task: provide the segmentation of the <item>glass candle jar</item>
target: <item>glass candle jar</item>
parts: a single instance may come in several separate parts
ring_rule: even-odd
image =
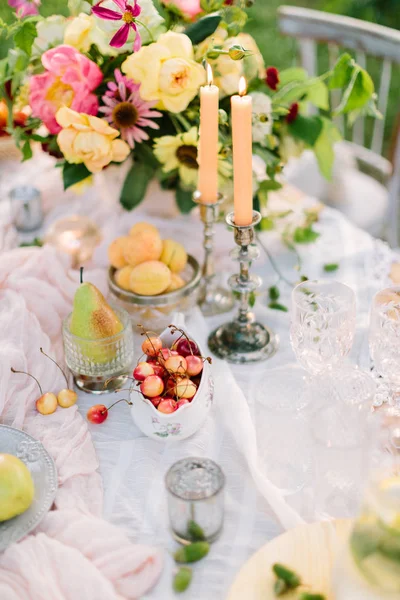
[[[42,202],[41,195],[38,189],[27,185],[13,188],[10,192],[9,196],[13,213],[15,216],[15,225],[17,229],[22,232],[27,232],[36,230],[41,226],[43,221]]]
[[[193,531],[197,532],[195,538],[213,542],[220,534],[222,530],[224,513],[224,493],[225,477],[220,467],[213,461],[206,458],[189,457],[175,462],[166,474],[166,484],[168,496],[168,508],[171,527],[174,536],[180,543],[187,544],[194,540]]]
[[[72,374],[77,387],[87,392],[98,394],[110,392],[121,387],[125,380],[125,375],[131,371],[133,366],[133,334],[131,321],[129,315],[123,310],[112,307],[123,325],[123,329],[115,335],[97,340],[84,339],[71,333],[70,328],[71,314],[63,321],[63,338],[66,363]],[[109,378],[113,378],[109,384],[105,385]]]

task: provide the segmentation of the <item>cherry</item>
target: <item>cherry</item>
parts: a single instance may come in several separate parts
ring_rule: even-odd
[[[158,410],[163,413],[165,414],[169,414],[175,412],[177,409],[177,404],[174,400],[170,398],[165,398],[158,406]]]
[[[107,419],[109,411],[117,404],[121,402],[125,402],[129,405],[133,405],[133,403],[125,399],[120,399],[107,408],[104,404],[100,404],[94,405],[90,407],[87,413],[87,418],[91,423],[96,424],[101,424]]]
[[[187,339],[183,336],[176,344],[176,350],[181,356],[186,357],[192,354],[195,355],[200,355],[199,349],[196,343],[192,340]]]
[[[153,365],[148,362],[139,362],[137,366],[135,368],[133,372],[133,377],[138,381],[144,381],[148,375],[154,375],[155,373]]]
[[[189,354],[186,358],[187,367],[186,369],[187,375],[191,376],[196,376],[202,371],[203,367],[203,361],[201,357],[194,355]]]

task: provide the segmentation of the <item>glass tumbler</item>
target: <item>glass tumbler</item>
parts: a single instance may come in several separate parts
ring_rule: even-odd
[[[311,374],[315,374],[327,368],[335,368],[342,364],[352,347],[355,332],[356,302],[355,295],[352,289],[346,285],[336,281],[307,281],[296,286],[292,293],[291,328],[290,332],[292,347],[300,364]]]
[[[370,327],[369,342],[371,355],[377,371],[383,378],[384,383],[389,386],[389,394],[394,403],[398,403],[400,396],[400,286],[390,287],[378,292],[373,299],[370,318]]]
[[[96,394],[107,393],[121,387],[125,381],[125,377],[132,369],[134,360],[132,323],[128,314],[125,310],[113,308],[123,325],[123,329],[118,333],[112,336],[96,340],[88,340],[72,334],[70,330],[71,314],[63,321],[63,338],[66,364],[73,375],[75,383],[83,391]],[[109,378],[114,379],[105,386]]]
[[[32,186],[26,185],[13,188],[10,192],[9,196],[11,201],[13,213],[15,216],[15,225],[18,230],[22,232],[26,232],[33,231],[39,228],[43,222],[42,201],[40,191]]]
[[[212,542],[220,535],[223,526],[224,510],[224,494],[225,476],[220,467],[213,461],[206,458],[188,457],[175,462],[167,473],[165,478],[168,497],[168,508],[171,527],[174,536],[180,543],[187,544],[193,541],[194,537]],[[201,534],[193,537],[195,531]]]

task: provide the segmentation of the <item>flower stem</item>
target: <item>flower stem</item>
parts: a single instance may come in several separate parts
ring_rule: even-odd
[[[154,38],[149,28],[141,21],[136,19],[136,23],[143,27],[147,32],[150,38],[150,42],[153,43],[155,42]]]
[[[265,253],[270,262],[271,265],[274,270],[278,276],[279,277],[279,281],[282,281],[288,285],[288,286],[293,287],[294,284],[287,279],[282,273],[279,268],[277,263],[267,248],[262,242],[259,235],[257,233],[256,235],[257,241]]]

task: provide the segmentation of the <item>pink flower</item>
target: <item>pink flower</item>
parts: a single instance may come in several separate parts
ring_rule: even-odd
[[[42,56],[42,63],[46,71],[41,74],[32,76],[30,80],[30,104],[33,116],[41,119],[52,135],[60,132],[61,128],[54,116],[63,105],[78,112],[82,112],[91,115],[96,115],[98,111],[98,100],[96,95],[91,93],[101,82],[103,78],[102,72],[97,65],[72,47],[67,45],[61,45],[45,52]]]
[[[196,16],[202,12],[201,6],[200,4],[200,0],[162,0],[163,4],[167,6],[171,5],[179,9],[182,14],[187,18],[192,19]]]
[[[38,7],[41,3],[41,0],[8,0],[8,5],[15,9],[17,15],[21,18],[31,15],[38,15]]]
[[[133,0],[133,5],[129,4],[129,0],[112,0],[121,12],[118,12],[101,6],[105,0],[101,0],[92,8],[92,12],[97,16],[105,20],[118,21],[123,21],[124,23],[110,41],[110,46],[117,48],[121,48],[127,41],[131,29],[135,31],[134,51],[138,51],[141,47],[141,38],[136,25],[136,18],[141,14],[141,9],[136,0]]]
[[[121,132],[121,138],[127,142],[131,148],[134,148],[135,142],[140,143],[149,139],[149,135],[141,128],[145,127],[149,127],[153,129],[159,129],[159,125],[150,119],[152,119],[163,116],[159,111],[151,110],[157,101],[146,102],[140,97],[139,92],[140,84],[135,84],[133,81],[121,74],[120,70],[115,69],[115,82],[109,82],[107,85],[108,89],[102,98],[104,105],[98,111],[104,113],[106,121]]]

